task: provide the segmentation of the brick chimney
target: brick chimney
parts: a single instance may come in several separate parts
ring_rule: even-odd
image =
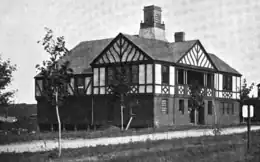
[[[183,32],[177,32],[174,34],[175,42],[181,42],[185,41],[185,33]]]
[[[160,40],[167,41],[165,37],[165,23],[164,25],[161,21],[161,12],[162,12],[161,8],[157,6],[152,5],[150,6],[145,6],[143,10],[144,12],[144,22],[141,22],[140,25],[139,36],[144,38],[151,39],[156,39]]]

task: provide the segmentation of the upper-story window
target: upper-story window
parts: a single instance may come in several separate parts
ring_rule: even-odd
[[[184,70],[182,69],[178,69],[177,72],[178,79],[177,80],[177,84],[184,84]]]
[[[167,84],[169,84],[169,66],[164,66],[163,64],[162,69],[162,83]]]
[[[138,69],[138,65],[134,65],[130,66],[126,65],[122,67],[118,66],[119,67],[108,67],[107,70],[107,84],[110,85],[115,83],[119,83],[120,81],[124,81],[136,84],[137,82],[138,84],[138,75],[139,77]]]
[[[108,67],[107,70],[107,84],[109,85],[113,84],[114,76],[114,69],[112,67]]]
[[[232,90],[232,76],[228,75],[223,75],[223,90]]]
[[[139,77],[138,69],[138,65],[132,65],[131,68],[131,77],[130,75],[131,79],[131,83],[135,83],[134,84],[138,83],[138,75]]]
[[[84,91],[85,85],[84,87],[85,83],[85,77],[77,77],[75,81],[77,82],[75,82],[75,86],[77,89],[78,93],[84,93]]]

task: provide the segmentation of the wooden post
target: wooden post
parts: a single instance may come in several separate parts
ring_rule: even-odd
[[[248,105],[248,116],[247,120],[248,118],[247,123],[247,130],[248,128],[247,137],[248,137],[247,146],[248,152],[250,149],[250,127],[251,123],[250,119],[251,121],[250,114],[250,105]]]
[[[123,104],[124,100],[122,92],[120,98],[121,96],[121,105],[120,103],[121,111],[121,129],[123,132],[124,129],[124,125],[123,127],[124,122],[123,111],[124,107]]]

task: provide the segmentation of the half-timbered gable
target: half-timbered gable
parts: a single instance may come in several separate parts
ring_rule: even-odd
[[[214,69],[214,64],[208,55],[205,50],[199,42],[199,40],[183,57],[182,56],[178,62],[179,63],[189,65],[196,66],[204,68]]]
[[[93,81],[94,79],[93,85],[94,89],[93,94],[109,94],[113,93],[113,84],[119,84],[119,78],[122,74],[123,70],[124,70],[127,80],[130,85],[129,93],[153,93],[153,87],[152,85],[153,81],[153,69],[152,58],[144,52],[136,45],[122,34],[120,33],[100,54],[100,55],[95,58],[91,64],[93,67]]]
[[[120,33],[101,53],[99,56],[97,56],[91,64],[93,65],[117,63],[124,63],[129,62],[127,63],[136,62],[141,62],[147,60],[151,60],[152,58],[141,50],[134,44],[124,36]]]

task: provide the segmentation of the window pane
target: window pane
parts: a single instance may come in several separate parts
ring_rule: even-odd
[[[113,83],[114,75],[114,70],[110,67],[108,67],[107,72],[107,84],[110,85]]]
[[[169,84],[169,66],[162,66],[162,83]]]
[[[131,69],[132,77],[132,83],[138,83],[138,66],[136,65],[132,65]]]

